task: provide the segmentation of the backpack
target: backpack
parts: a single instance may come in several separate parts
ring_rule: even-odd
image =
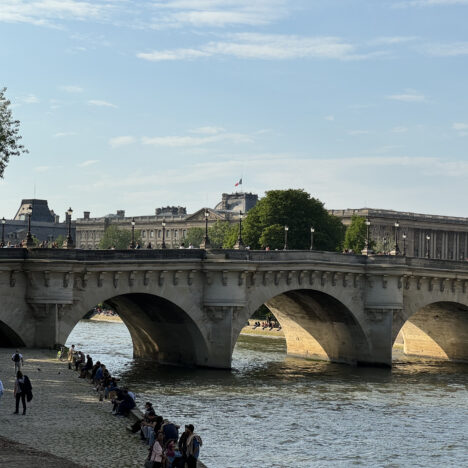
[[[15,362],[19,362],[20,360],[20,355],[17,353],[16,352],[12,359]]]

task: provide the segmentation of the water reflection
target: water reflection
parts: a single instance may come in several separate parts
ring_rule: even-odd
[[[180,424],[192,422],[203,438],[202,458],[209,467],[221,468],[255,466],[275,467],[350,466],[464,466],[466,461],[466,446],[468,395],[468,365],[414,360],[403,357],[396,362],[393,369],[363,368],[285,357],[285,340],[241,335],[235,349],[232,371],[176,368],[134,361],[128,332],[123,324],[90,322],[82,321],[68,340],[106,363],[114,373],[119,374],[138,393],[140,404],[147,400],[153,401],[158,411]]]

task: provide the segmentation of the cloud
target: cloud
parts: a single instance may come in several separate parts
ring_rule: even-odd
[[[77,164],[78,167],[87,167],[95,164],[99,162],[99,160],[87,160],[81,163]]]
[[[324,119],[328,121],[334,121],[335,119],[334,115],[327,115],[329,116],[325,116]]]
[[[137,57],[145,60],[154,61],[192,60],[201,58],[219,56],[231,56],[239,58],[253,59],[276,60],[307,58],[348,60],[360,60],[383,55],[383,51],[377,51],[365,53],[358,53],[355,45],[333,36],[313,37],[305,37],[293,35],[282,35],[251,33],[240,33],[227,36],[226,40],[209,42],[196,48],[186,48],[163,50],[158,50],[150,52],[137,52]]]
[[[76,132],[71,131],[69,132],[59,132],[54,134],[53,137],[56,138],[61,138],[63,137],[76,135]]]
[[[405,43],[412,42],[419,39],[417,36],[382,36],[369,41],[370,44],[375,45],[390,45],[401,44]]]
[[[132,136],[117,136],[119,137],[114,137],[109,140],[109,143],[112,148],[116,148],[122,146],[134,143],[137,140]]]
[[[442,6],[451,6],[464,5],[468,5],[468,0],[407,0],[409,1],[404,1],[396,3],[394,7],[421,7]]]
[[[84,91],[82,87],[77,86],[73,85],[61,85],[63,86],[59,86],[59,89],[65,92],[72,93],[80,93]]]
[[[403,93],[399,94],[395,94],[387,96],[387,99],[399,101],[404,102],[424,102],[426,101],[426,97],[424,95],[412,90],[407,90]]]
[[[27,104],[36,104],[40,102],[39,98],[33,94],[30,94],[19,97],[17,100],[22,103]]]
[[[349,130],[347,133],[352,136],[363,135],[372,133],[368,130]]]
[[[201,128],[191,130],[190,133],[197,133],[204,136],[190,136],[186,135],[178,136],[173,136],[143,137],[141,141],[145,145],[172,147],[197,147],[219,142],[226,141],[237,144],[248,143],[253,142],[253,138],[249,135],[238,133],[231,133],[220,127],[199,127]]]
[[[408,128],[403,126],[395,126],[397,127],[393,127],[391,130],[392,133],[404,133],[408,131]]]
[[[89,100],[87,101],[88,105],[89,105],[101,107],[105,107],[115,108],[119,107],[107,101],[101,100]]]
[[[453,57],[465,55],[468,55],[468,42],[455,42],[453,43],[434,43],[423,46],[420,50],[424,53],[431,56],[440,57]]]
[[[459,136],[468,136],[468,123],[464,123],[458,122],[452,124],[453,129],[457,131]]]

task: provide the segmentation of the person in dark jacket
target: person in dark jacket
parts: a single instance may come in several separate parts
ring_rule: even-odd
[[[23,415],[27,414],[26,413],[26,398],[28,402],[32,399],[32,387],[31,383],[29,379],[26,375],[23,376],[22,372],[18,370],[16,381],[15,379],[14,395],[16,402],[15,410],[14,414],[19,414],[19,403],[21,399],[23,410]]]

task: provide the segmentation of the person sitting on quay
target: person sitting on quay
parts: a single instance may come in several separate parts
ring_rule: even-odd
[[[86,378],[89,371],[91,371],[93,367],[93,362],[92,357],[88,354],[86,357],[86,362],[84,366],[82,367],[79,378]]]
[[[164,443],[167,445],[168,442],[172,441],[177,442],[177,441],[179,437],[179,426],[173,423],[166,419],[163,419],[163,424],[161,429],[163,433],[164,437]]]
[[[111,396],[111,392],[115,392],[117,390],[118,386],[117,381],[118,383],[118,379],[114,378],[116,377],[111,377],[109,381],[107,387],[106,385],[104,389],[104,393],[105,399],[107,399]]]
[[[143,418],[137,421],[132,425],[126,427],[133,433],[135,433],[140,431],[140,437],[141,437],[143,441],[145,439],[141,433],[141,428],[142,424],[150,421],[156,418],[156,415],[153,407],[151,402],[146,402],[145,405],[145,411],[143,415]]]
[[[151,447],[154,443],[156,434],[161,430],[163,423],[163,416],[157,416],[151,420],[147,422],[142,423],[141,428],[140,436],[142,440],[145,440]]]
[[[95,389],[97,390],[97,387],[100,382],[103,377],[105,367],[104,364],[100,363],[99,367],[97,368],[93,378],[93,383],[96,387]]]
[[[122,392],[122,400],[119,400],[115,402],[119,404],[118,405],[117,408],[114,414],[116,416],[127,416],[132,409],[136,406],[134,399],[130,396],[128,391],[129,390],[125,389]]]

